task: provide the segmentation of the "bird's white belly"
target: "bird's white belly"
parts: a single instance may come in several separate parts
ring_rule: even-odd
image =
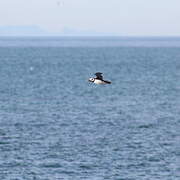
[[[95,79],[94,83],[97,84],[106,84],[102,81],[97,79]]]

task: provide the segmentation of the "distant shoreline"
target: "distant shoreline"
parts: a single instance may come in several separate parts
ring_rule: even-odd
[[[129,36],[107,35],[78,35],[79,36],[75,35],[41,35],[43,36],[39,35],[11,35],[5,36],[0,35],[1,40],[3,38],[13,38],[11,39],[16,38],[48,38],[46,39],[53,38],[111,38],[128,39],[173,39],[180,38],[180,36]]]

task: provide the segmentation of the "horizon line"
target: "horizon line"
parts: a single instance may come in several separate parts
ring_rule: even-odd
[[[139,38],[146,38],[144,37],[151,38],[177,38],[179,37],[180,39],[180,35],[107,35],[109,34],[105,35],[66,35],[64,34],[60,35],[62,34],[56,35],[58,34],[54,35],[56,34],[52,35],[54,34],[50,35],[50,34],[45,35],[41,35],[37,34],[39,35],[0,35],[0,38],[7,38],[22,37],[22,38],[25,37],[45,37],[43,38],[50,37],[114,37],[129,38],[129,37],[136,38],[136,37]]]

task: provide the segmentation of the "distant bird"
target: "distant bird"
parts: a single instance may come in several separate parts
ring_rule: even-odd
[[[57,6],[61,6],[62,4],[62,2],[58,1],[57,2]]]
[[[99,72],[95,73],[96,77],[94,78],[89,78],[89,81],[94,83],[97,84],[111,84],[111,82],[109,81],[103,80],[103,77],[101,72]]]

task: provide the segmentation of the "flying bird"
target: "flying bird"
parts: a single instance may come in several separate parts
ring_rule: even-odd
[[[96,84],[111,84],[111,82],[106,80],[103,80],[103,77],[101,72],[99,72],[95,73],[96,77],[94,78],[89,78],[89,81]]]

